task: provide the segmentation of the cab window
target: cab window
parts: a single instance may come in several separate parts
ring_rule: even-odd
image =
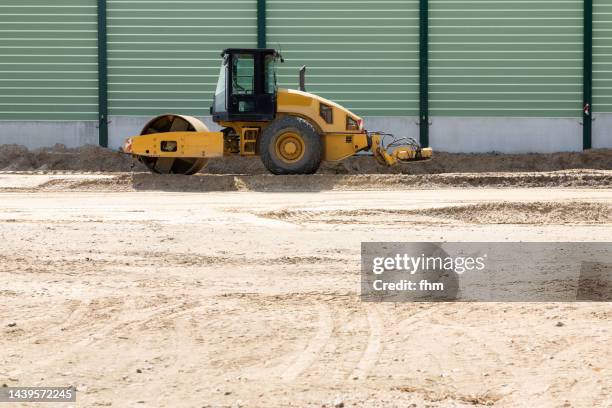
[[[254,94],[254,70],[255,66],[254,61],[254,55],[238,54],[234,56],[232,63],[232,95],[250,95]]]
[[[277,90],[276,62],[277,58],[272,55],[267,55],[265,58],[265,69],[266,75],[265,82],[266,80],[265,87],[266,93],[271,94],[275,94]]]

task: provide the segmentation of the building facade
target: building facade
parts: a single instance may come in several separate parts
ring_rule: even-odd
[[[219,72],[222,48],[265,46],[280,49],[286,61],[279,69],[278,81],[281,87],[297,88],[299,66],[308,66],[306,89],[343,105],[365,118],[366,128],[414,137],[438,150],[454,152],[536,152],[579,151],[588,146],[612,148],[612,0],[459,1],[455,0],[97,0],[4,0],[0,7],[0,143],[19,143],[33,148],[61,143],[71,146],[102,143],[116,149],[126,136],[137,134],[148,118],[163,113],[174,112],[201,117],[214,128],[207,116]]]

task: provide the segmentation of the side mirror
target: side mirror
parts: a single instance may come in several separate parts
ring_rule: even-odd
[[[299,90],[303,92],[306,92],[305,86],[305,82],[306,66],[302,66],[300,69],[299,74]]]

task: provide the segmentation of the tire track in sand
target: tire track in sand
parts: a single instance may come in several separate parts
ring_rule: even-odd
[[[99,327],[88,329],[94,332],[82,338],[63,348],[59,351],[49,356],[45,359],[40,359],[36,362],[38,368],[49,366],[65,358],[69,355],[74,355],[92,346],[111,339],[110,335],[116,330],[129,327],[136,324],[145,324],[151,322],[160,317],[171,318],[190,312],[194,309],[201,308],[201,306],[191,306],[186,309],[175,311],[179,307],[187,307],[183,305],[170,304],[170,305],[159,306],[145,310],[140,310],[141,314],[135,318],[131,317],[125,318],[117,318],[113,321],[105,323]]]
[[[291,382],[295,380],[316,361],[317,357],[325,346],[329,341],[332,335],[333,327],[333,322],[330,308],[326,305],[320,302],[316,304],[319,317],[317,332],[315,336],[309,343],[305,349],[299,354],[295,360],[283,373],[281,377],[284,382]]]
[[[51,327],[47,327],[30,332],[19,339],[22,342],[35,340],[42,336],[51,337],[57,335],[65,330],[65,326],[82,318],[86,315],[86,312],[90,310],[85,302],[80,302],[73,310],[66,315],[66,317],[59,322],[54,323],[50,323]]]
[[[376,305],[371,305],[365,308],[370,332],[366,348],[361,358],[353,372],[348,379],[366,379],[369,371],[377,364],[382,346],[382,341],[384,329],[382,320]]]

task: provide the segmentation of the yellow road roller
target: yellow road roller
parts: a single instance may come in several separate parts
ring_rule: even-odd
[[[392,135],[364,130],[364,124],[361,118],[338,104],[307,92],[305,88],[305,66],[299,71],[299,90],[277,88],[276,66],[284,59],[275,49],[226,49],[221,53],[222,63],[210,115],[222,130],[213,133],[197,118],[178,114],[164,114],[153,119],[145,125],[140,135],[127,138],[122,148],[123,152],[133,155],[154,173],[194,175],[205,166],[207,159],[232,155],[259,156],[266,168],[273,174],[312,174],[317,171],[322,161],[338,161],[362,152],[369,152],[382,164],[391,166],[399,162],[410,162],[430,159],[433,155],[431,148],[423,148],[412,138],[398,139]]]

